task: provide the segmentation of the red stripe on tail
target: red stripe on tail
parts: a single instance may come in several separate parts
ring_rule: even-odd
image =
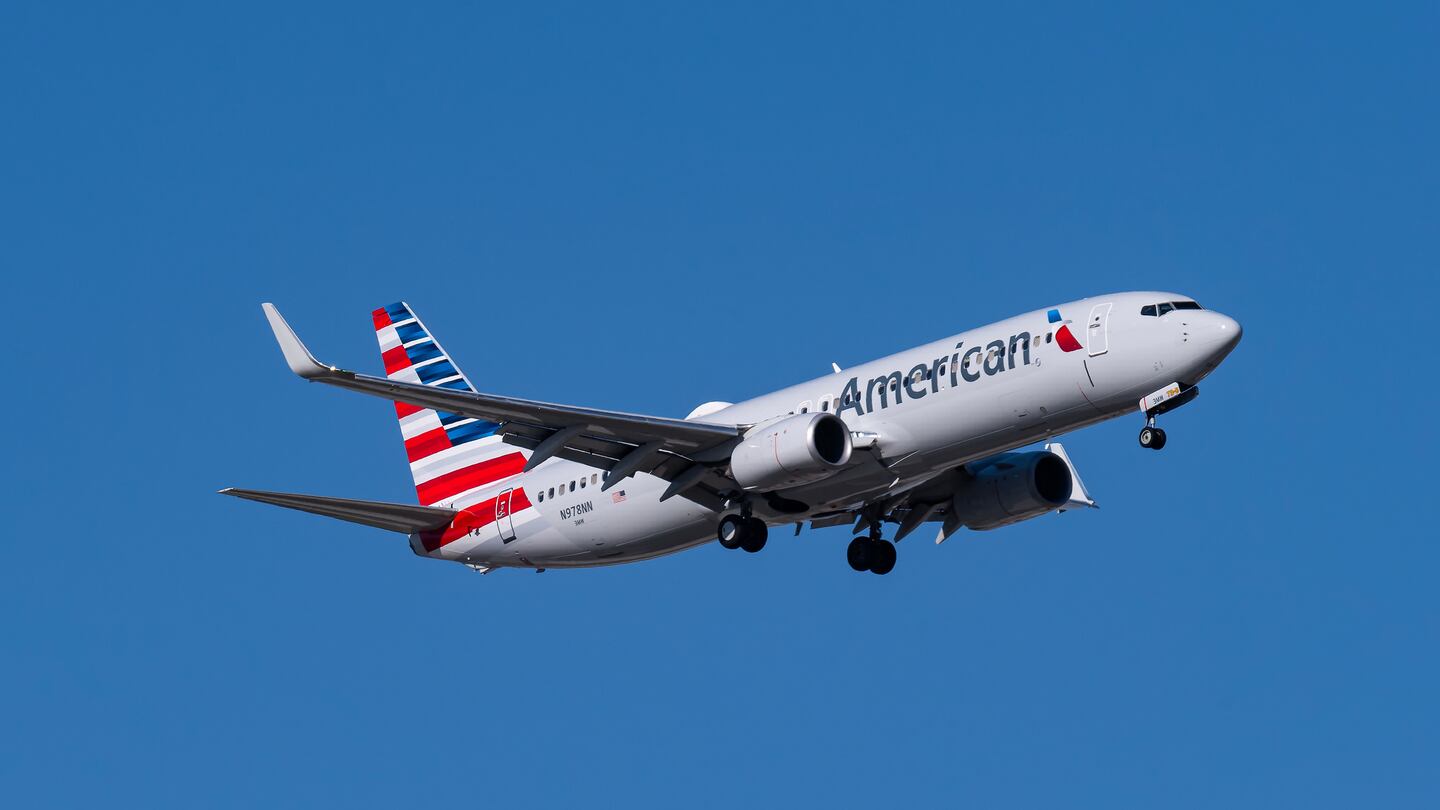
[[[409,462],[414,462],[451,447],[452,445],[444,428],[440,427],[416,436],[404,442]]]
[[[439,476],[416,486],[420,502],[426,505],[431,505],[465,491],[521,473],[526,460],[521,452],[515,452],[500,457],[486,460]]]
[[[398,371],[407,368],[412,364],[403,346],[398,346],[382,353],[382,357],[387,376]]]

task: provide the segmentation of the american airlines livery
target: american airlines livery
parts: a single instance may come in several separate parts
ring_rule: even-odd
[[[960,529],[989,530],[1052,512],[1095,506],[1064,448],[1053,437],[1138,410],[1144,418],[1139,444],[1158,451],[1167,441],[1155,418],[1196,398],[1198,382],[1216,368],[1241,339],[1241,324],[1180,294],[1130,291],[1076,301],[1024,314],[834,373],[739,403],[709,402],[680,419],[553,404],[478,392],[405,302],[372,312],[386,377],[370,376],[318,363],[271,303],[262,306],[290,369],[302,378],[393,400],[420,505],[238,489],[221,490],[226,494],[407,534],[416,555],[461,563],[477,571],[599,566],[654,558],[716,540],[726,549],[762,550],[773,525],[855,526],[846,559],[855,571],[891,572],[898,542],[926,523],[938,523],[937,545]],[[886,524],[896,524],[893,543],[883,538]],[[1044,440],[1042,450],[1015,450]]]

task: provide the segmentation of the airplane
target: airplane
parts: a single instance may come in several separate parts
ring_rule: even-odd
[[[372,311],[385,374],[380,378],[318,362],[271,303],[261,305],[290,370],[303,379],[393,400],[419,505],[231,488],[220,493],[403,533],[417,556],[461,563],[476,571],[594,567],[651,559],[716,541],[725,549],[762,550],[772,526],[854,526],[846,560],[854,571],[887,574],[896,566],[896,544],[925,524],[937,524],[936,545],[963,529],[986,531],[1056,512],[1096,506],[1057,436],[1137,411],[1143,418],[1139,445],[1157,451],[1168,441],[1156,418],[1197,398],[1199,382],[1217,368],[1242,339],[1241,324],[1182,295],[1162,292],[1124,292],[1049,306],[853,367],[741,402],[706,402],[681,419],[555,404],[479,392],[408,305],[401,301]]]

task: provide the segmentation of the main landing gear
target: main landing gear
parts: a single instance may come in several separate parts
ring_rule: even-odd
[[[888,574],[894,567],[897,559],[895,544],[883,539],[876,530],[868,536],[854,538],[847,549],[847,560],[852,569],[858,572],[869,571],[878,575]]]
[[[717,534],[720,545],[727,549],[739,548],[751,553],[759,552],[766,545],[768,534],[767,526],[762,520],[749,516],[731,514],[722,518],[718,525]]]

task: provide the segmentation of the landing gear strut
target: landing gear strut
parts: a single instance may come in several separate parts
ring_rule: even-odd
[[[894,567],[896,562],[896,549],[894,544],[883,539],[876,529],[869,536],[853,538],[847,549],[847,560],[852,569],[858,572],[870,571],[878,575],[889,573]]]
[[[717,530],[717,537],[721,546],[728,549],[740,548],[750,553],[756,553],[765,547],[768,537],[768,528],[764,522],[754,517],[730,514],[720,520]]]

